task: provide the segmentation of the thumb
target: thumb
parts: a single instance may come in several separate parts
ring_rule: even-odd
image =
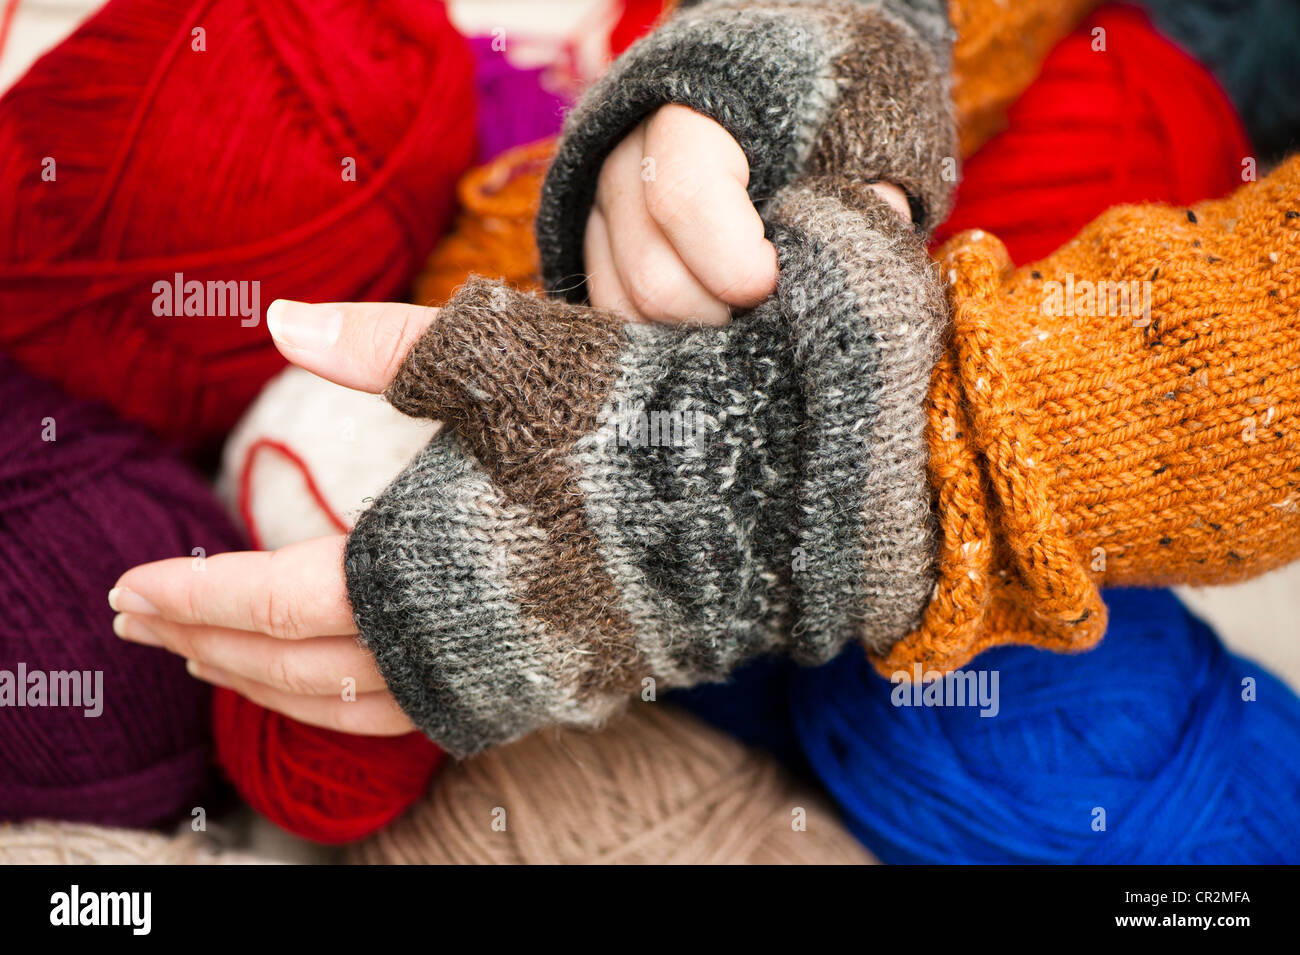
[[[381,393],[395,377],[409,351],[438,314],[438,309],[398,303],[333,303],[313,304],[277,299],[267,309],[266,322],[276,346],[289,361],[321,377],[347,387],[371,393]]]

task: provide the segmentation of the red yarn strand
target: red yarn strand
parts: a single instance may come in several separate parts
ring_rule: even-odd
[[[252,486],[255,461],[261,451],[273,451],[281,455],[294,465],[301,474],[308,493],[332,525],[341,533],[346,534],[350,529],[346,522],[335,512],[324,495],[304,459],[286,443],[268,438],[260,438],[251,443],[247,450],[240,471],[238,497],[238,507],[254,549],[264,549],[263,540],[252,510]]]
[[[7,0],[3,13],[0,13],[0,57],[2,57],[18,6],[20,0]]]

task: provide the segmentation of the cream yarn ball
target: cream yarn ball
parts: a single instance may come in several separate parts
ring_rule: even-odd
[[[442,770],[425,799],[380,833],[348,849],[347,861],[372,864],[520,863],[537,864],[862,864],[874,861],[840,822],[824,798],[798,782],[767,756],[750,749],[669,704],[640,702],[602,731],[558,730],[541,732],[512,744],[494,749]]]
[[[232,514],[247,527],[257,546],[272,549],[315,537],[346,532],[373,497],[401,472],[408,461],[438,432],[438,424],[401,415],[380,397],[343,387],[291,366],[268,383],[225,444],[217,489]]]
[[[269,860],[248,853],[222,850],[201,834],[186,830],[170,837],[155,832],[112,828],[76,823],[36,821],[17,824],[0,824],[0,865],[153,865],[197,865],[274,864]]]

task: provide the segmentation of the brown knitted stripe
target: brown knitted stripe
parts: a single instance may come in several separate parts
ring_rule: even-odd
[[[620,606],[617,591],[599,556],[597,540],[584,518],[584,497],[568,458],[577,439],[594,431],[600,411],[617,378],[622,320],[617,315],[514,292],[498,284],[475,279],[461,289],[413,348],[385,395],[393,406],[408,415],[440,419],[457,430],[509,503],[526,506],[548,538],[547,573],[517,581],[520,609],[543,624],[556,640],[576,645],[581,665],[578,688],[581,695],[631,687],[644,673],[630,623]]]
[[[824,37],[823,47],[832,51],[825,114],[806,117],[816,132],[804,170],[805,175],[844,177],[888,181],[900,186],[914,203],[914,220],[928,230],[936,227],[950,211],[957,170],[954,164],[951,178],[945,178],[945,159],[956,163],[960,155],[949,91],[950,80],[935,49],[912,25],[885,8],[850,0],[828,0],[814,4],[803,0],[756,0],[732,5],[756,13],[779,13],[795,18]]]
[[[840,94],[813,142],[806,169],[809,175],[866,176],[898,184],[912,200],[915,222],[930,230],[947,216],[955,183],[958,148],[946,80],[933,50],[911,29],[882,10],[859,10],[855,16],[842,18],[837,25],[847,31],[843,50],[831,69]]]

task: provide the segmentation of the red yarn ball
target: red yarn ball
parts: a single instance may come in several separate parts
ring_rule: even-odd
[[[212,446],[236,421],[260,388],[283,364],[260,318],[274,297],[315,301],[401,298],[450,218],[457,178],[473,158],[475,127],[472,55],[436,0],[243,0],[180,4],[165,0],[111,0],[0,98],[0,339],[0,347],[28,369],[79,396],[105,400],[122,416],[191,446]],[[159,316],[176,275],[202,284],[204,316]],[[208,303],[209,283],[241,283],[250,315],[232,311],[223,285]]]
[[[1160,201],[1184,204],[1221,196],[1242,185],[1243,160],[1252,154],[1245,133],[1232,104],[1206,69],[1159,34],[1139,9],[1113,5],[1097,12],[1050,52],[1038,77],[1008,112],[1008,127],[967,160],[952,216],[936,231],[935,245],[965,229],[982,228],[1001,238],[1015,263],[1031,262],[1054,251],[1102,212],[1115,204]],[[1092,47],[1104,41],[1104,52]]]
[[[295,835],[325,844],[341,844],[369,836],[393,820],[422,795],[446,754],[418,731],[398,737],[357,736],[308,725],[262,707],[225,688],[216,688],[212,697],[213,730],[217,761],[242,798],[266,818]],[[345,531],[348,525],[324,497],[306,461],[287,445],[262,438],[245,451],[237,503],[254,547],[262,550],[264,538],[255,518],[252,503],[255,487],[253,465],[259,450],[273,450],[301,470],[305,491],[334,526]]]
[[[333,845],[355,841],[381,829],[422,796],[445,753],[419,732],[396,737],[364,737],[308,726],[252,703],[230,690],[218,687],[213,693],[213,727],[218,763],[242,796],[259,813],[290,833],[316,842]]]
[[[617,56],[626,50],[631,44],[651,30],[665,13],[665,0],[624,0],[623,9],[611,32],[610,39],[610,51],[612,55]]]

